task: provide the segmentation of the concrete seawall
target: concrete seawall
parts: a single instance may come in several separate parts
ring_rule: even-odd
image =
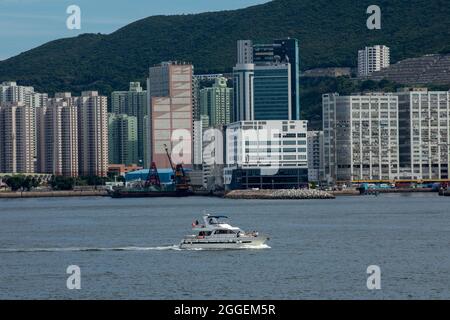
[[[3,198],[35,198],[56,197],[77,197],[100,196],[106,196],[107,192],[103,190],[99,190],[95,191],[93,190],[91,191],[51,191],[33,192],[35,191],[27,192],[0,192],[0,199]]]
[[[304,189],[306,190],[238,190],[232,191],[226,194],[224,198],[231,199],[270,199],[285,200],[290,199],[295,200],[326,199],[335,199],[335,196],[327,192],[316,190],[310,190]]]

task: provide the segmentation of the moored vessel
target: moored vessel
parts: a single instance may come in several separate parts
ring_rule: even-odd
[[[146,180],[142,182],[140,181],[131,186],[115,188],[108,190],[108,195],[114,198],[132,198],[155,197],[184,197],[193,195],[190,185],[190,181],[184,169],[182,164],[178,164],[175,168],[170,157],[167,146],[165,146],[167,155],[173,172],[172,178],[173,182],[169,184],[162,184],[159,176],[157,167],[155,162],[152,163]]]

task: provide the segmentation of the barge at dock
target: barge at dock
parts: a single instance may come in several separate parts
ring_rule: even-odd
[[[116,187],[111,190],[108,190],[108,195],[113,198],[133,198],[156,197],[184,197],[193,195],[190,184],[190,180],[186,174],[182,164],[178,164],[175,168],[168,151],[167,146],[165,146],[167,155],[173,172],[172,181],[174,183],[166,184],[162,184],[155,161],[153,162],[150,169],[147,177],[145,181],[140,181],[131,186],[121,187]]]

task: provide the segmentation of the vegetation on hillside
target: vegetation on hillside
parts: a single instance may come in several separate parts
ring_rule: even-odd
[[[145,81],[149,66],[166,60],[182,60],[191,62],[195,65],[196,73],[221,72],[230,72],[236,60],[236,39],[252,39],[258,42],[270,42],[273,38],[294,37],[300,39],[301,70],[331,66],[355,66],[357,50],[367,45],[384,44],[391,48],[393,62],[430,53],[445,52],[449,49],[450,29],[450,8],[448,0],[378,0],[377,4],[382,8],[382,30],[368,30],[366,26],[366,8],[373,4],[373,0],[275,0],[268,3],[239,10],[168,16],[153,16],[130,24],[109,35],[89,34],[53,41],[0,63],[0,80],[15,80],[24,85],[33,85],[38,91],[45,92],[70,91],[77,94],[84,90],[98,90],[103,94],[109,95],[112,90],[126,90],[130,81]],[[334,85],[332,80],[320,81],[317,88],[310,87],[307,81],[304,93],[304,111],[308,116],[317,115],[309,101],[320,99],[321,94],[329,91],[328,87],[343,85],[345,89],[349,82],[339,80]]]

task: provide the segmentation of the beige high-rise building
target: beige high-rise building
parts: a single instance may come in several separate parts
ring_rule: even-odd
[[[32,111],[33,115],[28,116],[29,110],[18,110],[19,114],[24,113],[24,117],[31,117],[32,119],[32,125],[25,126],[26,131],[19,134],[28,137],[32,135],[36,138],[38,132],[30,133],[30,128],[36,129],[35,121],[38,108],[45,106],[47,102],[48,96],[46,93],[39,93],[35,92],[33,87],[29,86],[23,86],[17,85],[17,83],[13,81],[0,83],[0,105],[11,107],[15,105],[20,106],[28,106]],[[31,155],[29,154],[30,150],[28,148],[25,154],[19,156],[19,169],[16,162],[7,164],[4,164],[10,169],[19,170],[18,172],[34,172],[36,168],[35,165],[36,153],[36,141],[34,141],[32,148],[35,154]],[[17,137],[18,135],[14,133],[6,133],[12,137]],[[0,125],[0,131],[5,129],[5,125]],[[13,112],[10,108],[8,112],[12,115]],[[19,131],[21,127],[13,126]],[[4,142],[6,138],[4,135],[2,138]],[[13,161],[18,159],[15,155]],[[29,121],[29,119],[27,118],[22,121]],[[5,158],[5,156],[0,155],[0,158]],[[29,171],[31,167],[33,167],[33,171]],[[20,150],[13,153],[16,155]],[[22,158],[25,162],[21,164]],[[24,160],[28,158],[33,160]],[[32,165],[28,164],[33,161]],[[26,144],[29,142],[23,142]]]
[[[35,173],[36,140],[35,119],[34,108],[22,102],[17,102],[13,103],[9,102],[0,105],[0,172],[7,173]]]
[[[55,175],[59,175],[77,177],[79,172],[78,163],[78,132],[77,109],[78,98],[72,98],[70,93],[57,93],[53,99],[49,99],[47,106],[38,109],[37,115],[38,149],[38,170],[42,173],[50,173]]]
[[[9,82],[4,82],[0,84],[0,104],[21,102],[33,107],[40,107],[45,106],[48,98],[48,95],[45,93],[39,93],[35,92],[33,87],[29,86],[20,86],[15,82],[11,81]]]
[[[189,64],[173,62],[165,62],[157,66],[150,68],[150,72],[148,82],[148,92],[150,104],[149,117],[149,122],[151,147],[149,149],[150,157],[150,161],[155,162],[159,168],[169,168],[170,164],[165,151],[166,144],[171,155],[174,164],[181,163],[185,165],[192,165],[193,159],[192,145],[193,125],[193,66]]]
[[[82,96],[79,98],[78,113],[79,153],[79,174],[83,176],[106,176],[108,169],[108,123],[107,100],[107,96],[99,96],[98,92],[94,91],[82,92]]]
[[[0,83],[0,103],[15,102],[25,102],[30,98],[26,98],[29,94],[34,93],[34,88],[29,86],[18,86],[16,82],[11,81],[7,82]]]

